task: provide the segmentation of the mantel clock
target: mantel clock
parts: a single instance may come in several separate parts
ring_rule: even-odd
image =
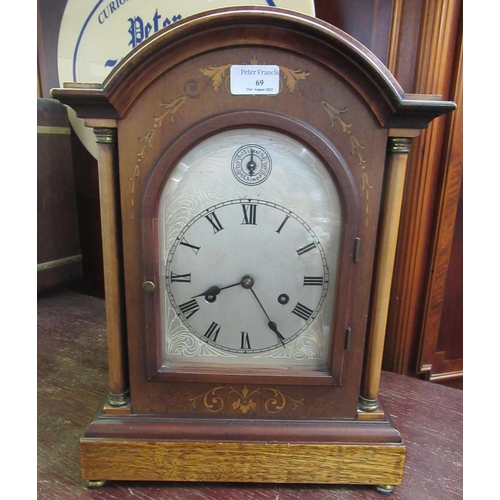
[[[406,162],[411,141],[433,119],[454,109],[454,104],[432,96],[407,95],[382,63],[357,41],[332,26],[307,16],[273,8],[232,8],[190,17],[154,35],[126,57],[102,84],[69,84],[51,94],[71,107],[94,129],[98,146],[109,357],[110,391],[103,405],[81,439],[82,474],[85,480],[141,480],[368,484],[387,492],[402,481],[406,446],[378,401],[382,350]]]

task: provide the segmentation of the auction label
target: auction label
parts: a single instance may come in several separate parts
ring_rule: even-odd
[[[275,95],[279,93],[280,85],[280,73],[279,66],[275,65],[232,65],[230,69],[230,90],[233,95],[256,95],[260,94],[267,95]]]

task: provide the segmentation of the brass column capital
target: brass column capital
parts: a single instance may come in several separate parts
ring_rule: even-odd
[[[407,154],[410,152],[411,146],[413,139],[410,137],[389,137],[387,147],[388,152],[394,154],[398,153]]]
[[[117,128],[108,128],[94,127],[93,131],[95,135],[96,143],[111,144],[117,144]]]

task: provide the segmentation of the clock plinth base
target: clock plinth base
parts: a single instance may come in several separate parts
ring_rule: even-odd
[[[101,412],[91,424],[80,441],[82,475],[84,480],[226,482],[290,483],[380,485],[396,486],[402,483],[406,448],[397,430],[386,420],[350,421],[340,420],[331,422],[301,421],[274,422],[251,420],[242,422],[199,420],[194,421],[174,419],[108,414]]]

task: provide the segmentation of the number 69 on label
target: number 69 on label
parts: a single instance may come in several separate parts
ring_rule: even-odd
[[[275,95],[279,93],[279,85],[280,73],[279,66],[275,65],[232,65],[230,69],[230,90],[233,95],[256,95],[260,94],[269,95]]]

